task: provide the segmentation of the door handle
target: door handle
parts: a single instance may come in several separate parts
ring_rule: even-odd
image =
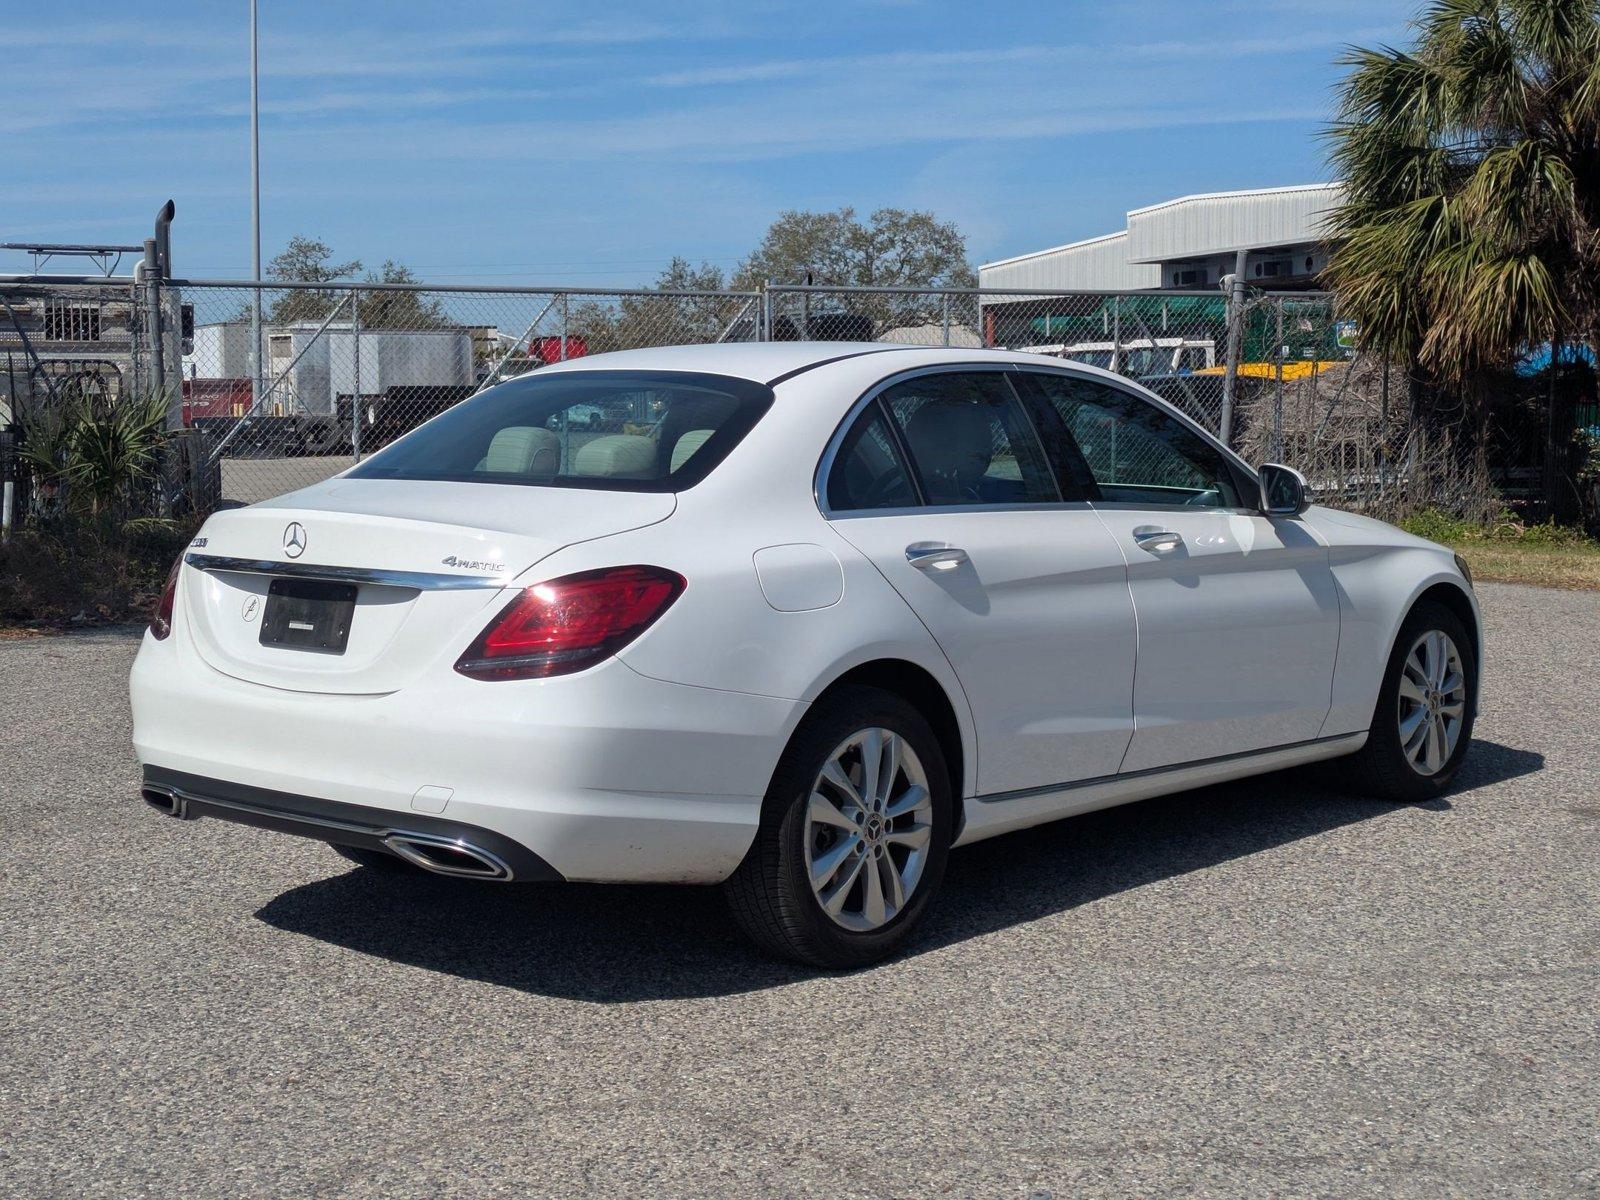
[[[921,570],[953,570],[969,560],[967,553],[961,548],[929,543],[914,543],[906,548],[906,557],[911,566]]]
[[[1133,539],[1140,548],[1153,553],[1163,553],[1177,549],[1183,545],[1183,540],[1180,534],[1153,526],[1142,526],[1135,528],[1132,532]]]

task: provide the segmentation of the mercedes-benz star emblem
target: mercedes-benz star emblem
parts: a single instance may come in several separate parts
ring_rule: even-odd
[[[292,522],[286,527],[283,537],[283,550],[289,558],[297,558],[304,552],[307,542],[307,536],[304,528],[299,522]]]
[[[259,607],[259,597],[252,595],[245,600],[242,611],[243,620],[247,622],[253,620]]]

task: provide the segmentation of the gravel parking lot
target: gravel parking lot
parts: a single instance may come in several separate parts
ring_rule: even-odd
[[[1220,1196],[1599,1195],[1600,596],[1486,585],[1489,689],[1463,783],[1446,804],[1404,809],[1340,794],[1325,769],[1280,775],[1100,813],[958,852],[929,932],[902,960],[852,975],[824,976],[759,959],[731,929],[714,889],[507,887],[377,878],[311,843],[211,821],[178,824],[138,801],[124,690],[136,637],[118,632],[0,642],[0,914],[0,1193],[17,1196],[594,1195],[1037,1196],[1201,1193]]]

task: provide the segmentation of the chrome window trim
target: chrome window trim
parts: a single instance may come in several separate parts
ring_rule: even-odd
[[[389,586],[426,591],[460,590],[501,588],[507,585],[507,577],[464,575],[429,572],[389,570],[251,559],[191,553],[184,554],[184,563],[201,571],[250,574],[274,577]]]
[[[986,504],[907,506],[892,508],[857,509],[839,510],[824,514],[829,520],[851,520],[864,518],[924,515],[933,512],[955,514],[1010,512],[1056,512],[1064,510],[1092,511],[1092,505],[1086,501],[1063,501],[1052,502],[1004,503]]]
[[[904,370],[880,379],[860,396],[841,419],[829,438],[813,476],[813,498],[821,515],[827,519],[937,512],[1044,510],[1053,511],[1069,506],[1084,507],[1082,502],[1064,500],[1018,504],[924,505],[894,509],[832,509],[827,500],[827,481],[843,441],[861,415],[889,388],[910,379],[939,374],[968,374],[976,372],[996,372],[1008,375],[1024,365],[1010,362],[975,362],[930,364]],[[916,476],[914,464],[907,455],[906,466],[913,489],[921,495],[921,484]],[[885,413],[891,435],[900,447],[900,436],[891,414]],[[1036,443],[1039,436],[1031,415],[1018,397]],[[1039,450],[1048,468],[1048,455],[1040,445]]]
[[[930,364],[897,372],[874,383],[851,406],[831,434],[813,476],[813,497],[820,514],[827,520],[910,514],[936,509],[941,512],[1086,509],[1119,507],[1127,511],[1182,511],[1261,516],[1260,508],[1136,505],[1118,503],[1065,500],[1049,504],[946,506],[933,505],[891,509],[832,509],[827,502],[827,480],[844,439],[862,413],[887,389],[908,379],[930,374],[986,372],[1054,374],[1085,382],[1100,383],[1151,405],[1193,432],[1224,455],[1224,460],[1243,476],[1246,494],[1260,489],[1257,473],[1240,457],[1197,422],[1154,393],[1125,378],[1068,362],[988,362]]]

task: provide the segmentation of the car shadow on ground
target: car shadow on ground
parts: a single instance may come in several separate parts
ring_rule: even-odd
[[[772,987],[812,977],[818,972],[761,957],[733,926],[717,888],[601,885],[499,886],[357,869],[293,889],[268,902],[256,915],[274,927],[400,963],[547,996],[603,1002],[718,996]],[[976,844],[952,855],[943,893],[927,927],[905,953],[915,955],[1063,911],[1115,894],[1396,811],[1399,806],[1330,790],[1327,768],[1303,768],[1106,810]],[[1542,754],[1478,740],[1452,793],[1456,796],[1541,769]],[[1452,804],[1443,800],[1420,807],[1445,814]]]

